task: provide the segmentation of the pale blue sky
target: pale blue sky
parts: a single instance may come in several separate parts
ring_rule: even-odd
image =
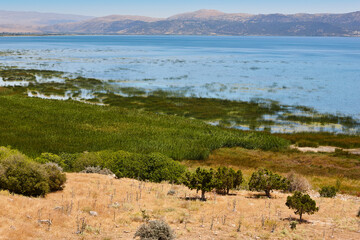
[[[174,0],[82,0],[0,0],[0,9],[3,10],[48,12],[78,14],[96,16],[103,16],[113,14],[143,15],[157,17],[167,17],[174,14],[204,9],[215,9],[230,13],[280,13],[322,13],[326,12],[333,13],[342,13],[356,11],[360,11],[360,0]]]

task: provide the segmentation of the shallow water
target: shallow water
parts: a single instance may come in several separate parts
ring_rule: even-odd
[[[237,37],[205,36],[52,36],[50,37],[0,37],[0,66],[17,66],[22,68],[65,71],[71,75],[96,78],[111,82],[113,86],[142,88],[147,91],[161,89],[165,90],[180,91],[187,96],[209,97],[247,101],[258,98],[276,100],[283,104],[308,106],[324,113],[340,113],[360,118],[360,38],[276,37]]]

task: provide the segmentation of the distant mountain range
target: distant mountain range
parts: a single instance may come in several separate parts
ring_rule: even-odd
[[[40,27],[43,27],[56,24],[76,22],[85,21],[95,17],[77,15],[61,14],[49,13],[27,12],[3,11],[0,10],[0,32],[5,32],[14,33],[18,32],[29,33],[41,33]]]
[[[97,18],[84,16],[27,12],[26,13],[16,12],[0,11],[0,32],[14,32],[31,33],[54,34],[112,34],[145,35],[161,35],[165,34],[174,35],[253,35],[276,36],[360,36],[360,11],[356,12],[341,14],[293,14],[289,15],[281,14],[263,14],[255,15],[238,13],[229,14],[214,10],[199,10],[199,11],[181,14],[166,18],[156,18],[137,16],[114,15]]]

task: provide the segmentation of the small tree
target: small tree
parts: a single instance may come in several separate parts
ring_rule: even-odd
[[[253,173],[250,179],[249,184],[249,189],[252,191],[265,191],[266,196],[270,198],[270,192],[275,189],[279,190],[283,190],[287,189],[288,185],[288,183],[287,179],[266,169],[259,169],[259,170]]]
[[[302,215],[305,213],[310,214],[308,215],[313,214],[319,210],[319,209],[320,208],[316,207],[316,203],[313,199],[312,200],[308,194],[304,194],[298,191],[297,191],[292,195],[294,196],[289,196],[287,197],[286,206],[287,206],[291,209],[295,209],[294,213],[299,215],[300,217],[300,223],[302,220]]]
[[[215,175],[215,187],[218,193],[219,192],[229,194],[230,189],[234,189],[240,186],[243,181],[242,173],[239,169],[236,173],[232,168],[223,167],[219,167],[216,172]]]
[[[215,186],[214,179],[214,174],[213,169],[208,170],[198,167],[194,173],[187,172],[185,175],[184,184],[184,185],[191,189],[196,189],[197,191],[201,191],[201,199],[202,201],[206,201],[205,194],[207,192],[209,192],[213,190]]]

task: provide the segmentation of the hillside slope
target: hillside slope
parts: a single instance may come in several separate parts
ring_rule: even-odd
[[[275,199],[254,198],[254,193],[246,191],[235,191],[232,196],[226,196],[207,194],[208,202],[188,201],[180,199],[185,196],[195,196],[196,192],[181,186],[173,186],[169,184],[157,184],[127,179],[114,179],[107,176],[94,174],[67,174],[68,181],[65,188],[62,192],[52,193],[45,198],[30,198],[17,195],[11,195],[5,191],[0,192],[0,239],[132,239],[137,228],[144,223],[146,217],[165,220],[175,232],[177,239],[313,239],[357,239],[359,234],[356,214],[359,206],[360,198],[343,195],[333,199],[319,198],[315,193],[311,194],[320,208],[319,212],[310,216],[303,216],[308,223],[297,225],[297,230],[291,231],[289,225],[291,218],[299,218],[285,206],[287,194],[274,193]],[[39,224],[39,220],[51,220],[51,226],[45,222]],[[175,190],[175,195],[171,196],[167,194],[170,189]],[[90,216],[89,211],[94,211],[99,215]]]
[[[257,35],[310,36],[360,36],[360,11],[351,13],[341,14],[295,14],[291,15],[277,14],[258,15],[242,14],[230,14],[224,13],[214,10],[201,10],[195,12],[176,15],[165,19],[155,19],[143,17],[125,16],[114,16],[109,20],[110,17],[100,18],[74,23],[58,24],[41,28],[41,31],[48,33],[71,33],[84,34],[88,33],[97,34],[142,34],[146,35],[163,34],[186,35]]]

